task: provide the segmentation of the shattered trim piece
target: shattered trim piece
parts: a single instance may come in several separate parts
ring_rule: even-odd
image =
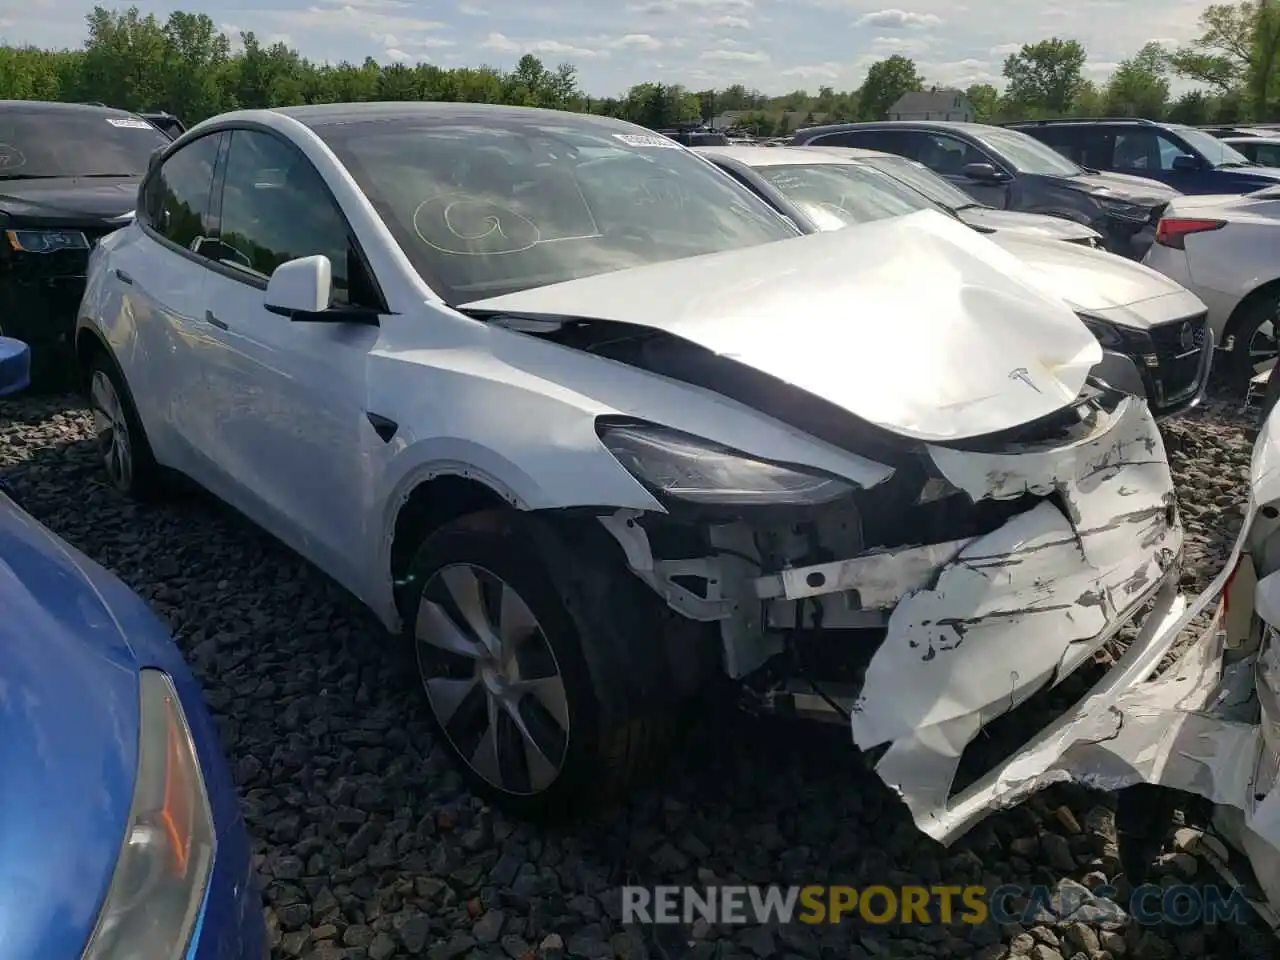
[[[830,593],[856,590],[861,609],[890,609],[907,595],[927,587],[940,568],[954,559],[974,538],[937,544],[882,551],[844,560],[793,568],[758,578],[755,582],[756,596],[761,599],[801,599]]]

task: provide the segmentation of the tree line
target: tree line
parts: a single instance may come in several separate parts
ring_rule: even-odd
[[[905,93],[934,87],[911,59],[897,54],[873,64],[858,89],[839,92],[829,85],[771,97],[740,85],[698,91],[658,81],[635,85],[620,96],[594,97],[582,90],[573,64],[550,66],[528,53],[509,71],[488,66],[445,68],[430,63],[316,63],[283,43],[264,44],[251,32],[243,32],[235,45],[207,15],[175,11],[162,21],[133,7],[122,11],[96,7],[87,17],[87,38],[79,50],[51,50],[28,46],[0,45],[0,98],[103,102],[132,111],[167,110],[189,124],[226,110],[304,103],[391,100],[469,101],[538,106],[610,115],[659,129],[730,114],[759,134],[785,135],[804,123],[883,119],[891,105]],[[1280,14],[1265,0],[1210,5],[1200,16],[1200,35],[1188,45],[1171,50],[1151,42],[1117,65],[1105,82],[1087,78],[1087,52],[1077,40],[1053,37],[1024,45],[1003,62],[1004,89],[977,83],[965,91],[980,120],[993,121],[1060,116],[1139,116],[1194,124],[1273,120],[1280,116]],[[1174,78],[1190,80],[1196,88],[1175,98],[1170,93]]]

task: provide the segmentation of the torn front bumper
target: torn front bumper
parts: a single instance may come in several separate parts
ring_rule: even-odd
[[[1188,605],[1178,588],[1182,532],[1160,433],[1145,403],[1127,399],[1086,437],[1063,447],[1029,447],[997,455],[932,447],[930,455],[945,479],[975,500],[1009,498],[1030,492],[1047,498],[991,533],[973,539],[906,549],[782,572],[756,581],[759,596],[791,601],[838,591],[857,591],[860,606],[890,609],[886,636],[871,659],[851,717],[854,740],[863,749],[885,746],[875,770],[903,799],[922,831],[948,844],[995,809],[1014,804],[1057,779],[1091,779],[1088,769],[1071,766],[1084,744],[1116,736],[1126,697],[1137,696],[1191,619],[1210,603],[1210,594]],[[951,788],[964,750],[987,724],[1073,672],[1122,631],[1137,629],[1125,655],[1080,704],[982,778],[954,796]],[[1211,628],[1182,667],[1211,677],[1214,652]],[[1198,686],[1183,681],[1171,688],[1193,699]]]

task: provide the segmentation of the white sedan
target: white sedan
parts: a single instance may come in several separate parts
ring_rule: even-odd
[[[1221,353],[1219,365],[1230,386],[1243,393],[1252,381],[1262,382],[1280,354],[1276,317],[1280,307],[1280,187],[1270,187],[1246,195],[1204,195],[1176,197],[1164,212],[1153,244],[1142,262],[1196,293],[1208,308],[1209,323]]]
[[[141,189],[136,222],[106,237],[93,254],[76,337],[110,478],[125,492],[153,492],[166,469],[189,475],[326,571],[411,643],[438,730],[474,786],[521,814],[559,814],[620,793],[659,753],[673,719],[717,672],[741,682],[757,704],[811,711],[846,725],[926,832],[946,841],[1029,788],[1012,775],[1024,750],[954,796],[950,787],[964,749],[988,722],[1071,673],[1120,630],[1133,628],[1138,646],[1161,643],[1183,602],[1177,587],[1183,536],[1160,432],[1144,402],[1088,380],[1103,351],[1066,303],[1008,268],[1010,257],[966,226],[935,211],[804,237],[758,198],[670,139],[609,118],[471,103],[321,105],[227,114],[198,124],[162,152]],[[1047,731],[1027,747],[1038,761],[1053,751]]]

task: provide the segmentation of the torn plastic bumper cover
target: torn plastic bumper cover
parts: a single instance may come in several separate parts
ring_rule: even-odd
[[[948,844],[995,809],[1015,804],[1055,780],[1072,778],[1108,787],[1124,779],[1115,768],[1139,769],[1142,757],[1112,757],[1128,701],[1169,689],[1193,698],[1201,686],[1164,679],[1142,686],[1207,599],[1189,606],[1177,590],[1182,533],[1160,434],[1144,403],[1127,399],[1087,437],[1071,445],[988,454],[932,446],[928,453],[947,480],[975,500],[1039,494],[1048,498],[985,536],[792,570],[757,580],[758,594],[783,599],[856,588],[861,603],[891,609],[886,637],[871,659],[852,717],[853,739],[863,750],[888,744],[875,767],[881,778],[901,795],[921,830]],[[984,778],[953,797],[950,789],[963,751],[985,725],[1073,672],[1125,626],[1140,626],[1124,657],[1079,704]],[[1184,666],[1198,677],[1210,676],[1210,647],[1197,645]]]

